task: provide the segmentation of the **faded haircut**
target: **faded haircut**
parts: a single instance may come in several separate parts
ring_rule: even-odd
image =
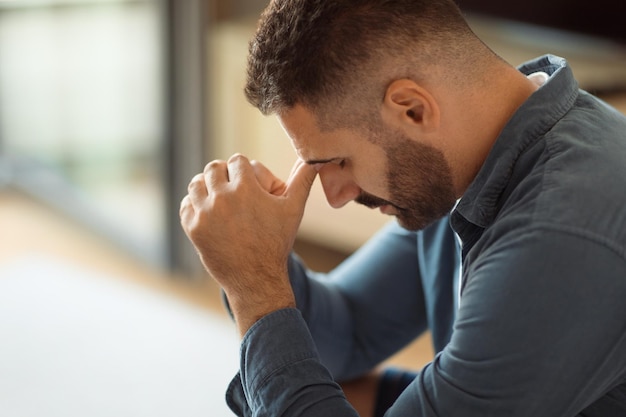
[[[344,105],[347,97],[355,103],[384,97],[385,84],[399,77],[418,78],[426,65],[446,65],[450,59],[458,60],[469,56],[468,41],[475,45],[476,39],[453,0],[272,0],[261,16],[256,34],[250,42],[245,93],[248,100],[264,114],[280,113],[299,103],[318,113],[340,114],[350,110]]]

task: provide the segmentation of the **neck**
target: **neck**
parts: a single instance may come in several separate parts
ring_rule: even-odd
[[[485,73],[478,82],[473,83],[471,87],[447,97],[453,97],[448,103],[451,129],[449,133],[451,142],[448,148],[448,156],[455,180],[455,192],[458,199],[462,196],[481,168],[496,140],[507,123],[520,106],[537,90],[538,86],[516,69],[501,61],[490,67],[489,73]]]

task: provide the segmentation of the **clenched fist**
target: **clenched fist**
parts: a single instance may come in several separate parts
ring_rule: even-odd
[[[194,245],[205,268],[225,291],[242,336],[254,322],[265,315],[278,309],[296,306],[287,271],[287,260],[304,212],[305,204],[317,170],[301,161],[296,161],[289,179],[286,183],[277,178],[261,164],[236,153],[227,161],[213,161],[206,166],[203,173],[196,175],[189,184],[188,193],[181,202],[180,213],[182,227]]]

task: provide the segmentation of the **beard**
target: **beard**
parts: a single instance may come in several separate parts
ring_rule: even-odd
[[[410,230],[420,230],[449,213],[454,206],[456,202],[451,171],[442,152],[437,149],[427,145],[421,144],[402,136],[393,141],[394,145],[384,146],[387,157],[387,184],[390,191],[390,200],[385,200],[370,194],[363,192],[354,200],[358,203],[373,208],[389,205],[395,208],[397,221],[404,228]]]

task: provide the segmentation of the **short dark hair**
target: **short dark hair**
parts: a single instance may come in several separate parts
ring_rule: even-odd
[[[362,89],[368,75],[379,70],[382,63],[398,58],[403,61],[396,71],[417,71],[414,64],[423,65],[446,56],[463,53],[462,41],[473,35],[454,0],[273,0],[262,14],[257,31],[250,43],[245,93],[248,100],[264,114],[278,113],[299,103],[309,108],[318,110],[329,101],[339,101],[349,92]],[[419,56],[412,56],[414,50],[419,50]],[[381,91],[369,92],[380,95]]]

